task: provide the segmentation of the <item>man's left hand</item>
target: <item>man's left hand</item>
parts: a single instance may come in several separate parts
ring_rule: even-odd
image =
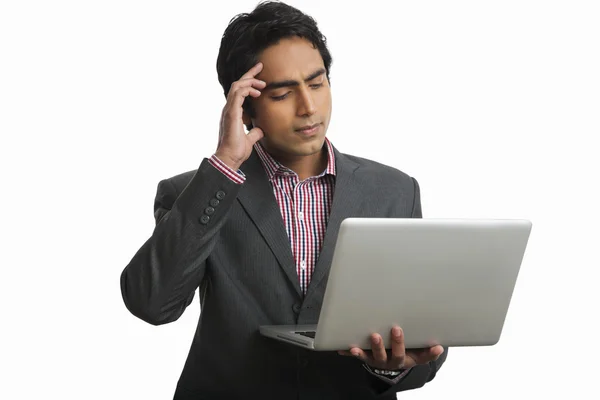
[[[359,348],[352,348],[348,351],[339,351],[339,355],[352,356],[360,359],[371,367],[386,370],[393,370],[408,369],[420,364],[426,364],[431,361],[437,360],[444,351],[443,347],[439,345],[422,349],[412,349],[406,350],[404,343],[404,335],[402,330],[399,326],[394,326],[391,331],[391,351],[386,351],[382,336],[376,333],[371,335],[371,351],[365,351]]]

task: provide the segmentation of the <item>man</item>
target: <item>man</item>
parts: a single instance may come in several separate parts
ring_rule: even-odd
[[[346,217],[421,217],[419,188],[416,180],[395,169],[368,160],[340,153],[326,137],[332,106],[329,76],[332,58],[314,20],[291,6],[272,2],[259,4],[252,13],[239,15],[231,21],[224,34],[217,62],[218,75],[227,99],[222,113],[218,146],[212,157],[203,160],[198,169],[159,182],[155,203],[156,228],[145,244],[140,248],[120,276],[124,304],[136,316],[156,326],[177,320],[193,299],[195,288],[200,288],[201,316],[189,354],[175,392],[175,399],[396,399],[396,392],[420,387],[433,378],[448,354],[441,346],[418,350],[405,350],[401,327],[393,328],[391,348],[387,352],[379,334],[373,334],[371,351],[355,348],[340,352],[313,352],[260,336],[259,325],[317,323],[339,225]]]

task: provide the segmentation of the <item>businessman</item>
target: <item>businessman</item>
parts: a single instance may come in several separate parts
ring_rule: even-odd
[[[314,352],[263,337],[258,332],[259,325],[317,324],[340,222],[347,217],[421,218],[420,189],[415,179],[398,170],[372,161],[341,153],[326,137],[332,110],[330,78],[331,57],[325,39],[312,18],[284,3],[265,2],[258,5],[251,13],[235,16],[224,32],[217,61],[217,72],[227,100],[222,112],[217,149],[202,160],[198,168],[159,182],[154,205],[156,225],[150,237],[139,249],[121,274],[121,289],[124,303],[133,315],[155,325],[176,321],[193,299],[195,291],[199,287],[201,313],[189,354],[174,394],[174,399],[395,399],[397,392],[417,388],[432,380],[447,357],[447,349],[440,346],[415,350],[405,350],[401,326],[392,328],[390,350],[386,350],[380,334],[371,335],[371,349],[354,348],[338,352]]]

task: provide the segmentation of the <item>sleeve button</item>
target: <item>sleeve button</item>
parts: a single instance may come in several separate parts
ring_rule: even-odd
[[[210,217],[206,215],[204,215],[199,219],[200,223],[205,225],[210,221]]]
[[[224,199],[226,194],[225,193],[224,191],[219,191],[216,193],[216,197],[218,200],[222,200]]]

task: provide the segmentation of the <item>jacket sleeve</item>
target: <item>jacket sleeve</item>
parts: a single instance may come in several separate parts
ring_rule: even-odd
[[[156,225],[151,236],[137,251],[122,273],[120,279],[121,292],[125,305],[132,314],[153,325],[165,324],[178,319],[192,300],[196,289],[202,282],[205,276],[207,265],[206,261],[219,237],[218,232],[227,219],[228,212],[235,200],[242,185],[237,184],[220,172],[209,163],[208,159],[204,159],[197,171],[179,195],[172,180],[162,180],[158,185],[154,206],[154,214]]]
[[[378,394],[377,398],[389,398],[390,394],[422,387],[428,382],[434,379],[437,373],[444,363],[446,359],[448,351],[448,347],[444,346],[444,352],[437,360],[429,362],[428,364],[419,365],[412,368],[397,384],[391,385],[373,376],[370,377],[372,386]]]

